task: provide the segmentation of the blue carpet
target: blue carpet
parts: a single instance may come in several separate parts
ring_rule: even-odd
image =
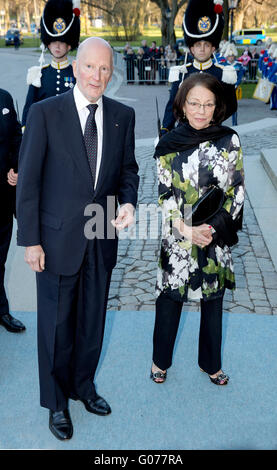
[[[73,439],[64,443],[59,441],[48,431],[48,412],[39,406],[36,342],[36,315],[32,312],[14,312],[15,316],[26,324],[27,330],[22,334],[10,334],[0,326],[0,354],[1,358],[0,395],[1,416],[0,423],[0,449],[140,449],[167,450],[202,449],[277,449],[277,318],[273,316],[238,314],[224,314],[223,342],[224,352],[223,369],[232,377],[227,387],[217,387],[210,382],[206,374],[200,372],[197,363],[199,313],[183,313],[175,351],[173,366],[169,369],[167,381],[161,385],[154,384],[149,378],[152,350],[153,312],[137,311],[108,312],[103,349],[96,379],[97,390],[111,405],[113,413],[106,417],[100,417],[87,413],[81,402],[69,402],[74,428]]]

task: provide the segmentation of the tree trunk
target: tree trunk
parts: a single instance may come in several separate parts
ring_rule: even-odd
[[[223,32],[222,39],[228,40],[229,38],[229,15],[228,4],[228,0],[224,0],[223,8],[224,14],[225,23],[224,24],[224,28]]]
[[[161,23],[162,45],[164,46],[168,44],[175,45],[176,41],[176,37],[174,27],[176,17],[180,9],[188,0],[178,0],[172,0],[170,5],[168,0],[150,0],[151,2],[156,4],[160,8],[161,14]],[[171,14],[170,18],[166,17],[169,10]],[[170,8],[171,5],[171,9]]]

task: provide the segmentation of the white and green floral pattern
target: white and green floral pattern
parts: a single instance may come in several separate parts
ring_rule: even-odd
[[[168,154],[157,158],[157,165],[159,185],[159,203],[163,211],[164,220],[171,223],[174,219],[183,217],[185,205],[195,203],[205,192],[211,184],[216,184],[224,191],[226,198],[224,207],[234,219],[237,216],[244,202],[244,173],[241,147],[237,133],[230,136],[225,136],[214,142],[205,142],[190,150]],[[222,295],[225,288],[234,289],[235,283],[234,268],[230,248],[226,246],[220,247],[214,244],[202,249],[184,239],[176,238],[166,223],[161,246],[161,252],[158,267],[156,290],[157,296],[163,291],[168,293],[173,299],[183,301],[215,298]]]

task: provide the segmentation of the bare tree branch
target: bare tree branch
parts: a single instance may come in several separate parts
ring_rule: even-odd
[[[84,4],[101,10],[105,12],[110,15],[113,15],[113,10],[108,10],[107,8],[100,6],[100,5],[93,2],[89,0],[81,0],[81,5]]]

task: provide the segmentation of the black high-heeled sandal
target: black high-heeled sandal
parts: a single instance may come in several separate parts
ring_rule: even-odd
[[[213,383],[216,385],[222,386],[227,385],[229,380],[229,376],[227,375],[222,371],[222,373],[217,376],[218,377],[213,378],[206,372],[202,369],[200,367],[200,371],[206,373],[209,377],[212,383]]]
[[[156,383],[164,383],[166,379],[167,375],[167,370],[164,374],[162,371],[153,372],[151,369],[150,378]],[[157,379],[163,379],[161,380],[155,380]]]

